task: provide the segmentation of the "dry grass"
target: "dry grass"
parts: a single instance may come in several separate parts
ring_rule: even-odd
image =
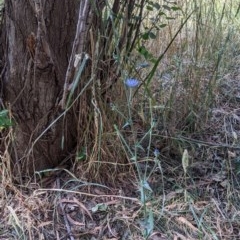
[[[126,120],[118,116],[119,112],[125,116],[129,113],[126,108],[127,102],[120,87],[121,101],[113,97],[112,101],[117,109],[102,122],[112,125],[116,120],[118,137],[116,131],[108,132],[102,129],[99,137],[99,129],[95,129],[96,143],[100,140],[104,147],[94,146],[91,152],[91,161],[84,167],[79,154],[79,162],[74,162],[71,171],[62,167],[36,174],[36,180],[20,186],[12,182],[7,151],[2,152],[0,170],[1,175],[0,194],[1,217],[0,222],[0,239],[117,239],[150,240],[179,239],[183,240],[208,239],[225,240],[240,239],[240,208],[239,204],[240,194],[240,144],[240,130],[239,126],[240,118],[239,102],[240,96],[239,48],[238,19],[229,14],[236,8],[223,10],[223,6],[213,2],[208,6],[200,1],[199,8],[175,40],[158,67],[148,87],[142,89],[136,94],[131,106],[133,122],[123,131],[122,127]],[[157,38],[145,44],[153,54],[162,53],[179,27],[181,13],[177,19],[169,22],[160,32]],[[106,176],[104,184],[92,182],[98,171],[105,171],[100,174]],[[189,155],[187,166],[183,166],[182,156],[186,148]],[[127,163],[108,160],[112,158],[116,160],[119,156],[125,156]],[[149,70],[149,68],[139,73],[143,81]],[[183,13],[188,16],[190,8],[182,5]],[[6,150],[11,134],[5,137],[4,145]],[[160,155],[153,155],[156,148],[160,150]],[[101,165],[99,159],[98,153],[101,153]],[[147,90],[151,91],[151,97],[147,94]],[[112,126],[104,126],[109,130]],[[232,25],[226,24],[227,19]],[[216,15],[212,19],[213,11]],[[191,4],[197,4],[196,0]],[[234,1],[229,1],[234,5]],[[112,117],[111,121],[106,121]]]

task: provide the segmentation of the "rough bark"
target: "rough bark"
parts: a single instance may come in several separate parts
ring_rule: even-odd
[[[75,128],[74,119],[70,114],[56,122],[53,121],[60,115],[62,111],[59,103],[62,96],[65,75],[71,53],[72,45],[75,35],[79,5],[79,1],[65,0],[58,1],[48,0],[35,0],[21,1],[10,0],[6,1],[4,29],[5,33],[4,52],[4,57],[3,62],[5,63],[2,81],[4,88],[4,101],[9,104],[13,115],[15,123],[14,139],[11,151],[14,167],[18,167],[18,170],[26,170],[30,172],[50,167],[56,166],[73,147],[75,143]],[[68,132],[64,131],[63,122],[67,125]],[[61,146],[61,142],[64,136],[64,146]],[[45,132],[45,128],[52,126]]]

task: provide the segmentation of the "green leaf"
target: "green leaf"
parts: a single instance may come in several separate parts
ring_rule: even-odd
[[[142,55],[146,57],[149,53],[145,47],[144,46],[140,46],[138,49],[138,52]]]
[[[156,35],[152,32],[148,32],[150,31],[146,32],[142,34],[142,38],[143,40],[156,39]]]
[[[0,128],[3,128],[12,126],[13,124],[12,120],[10,119],[8,115],[9,111],[5,109],[1,111],[0,112]]]
[[[153,7],[158,10],[159,10],[161,6],[160,5],[159,3],[153,3]]]
[[[152,7],[148,5],[147,7],[146,5],[146,9],[149,11],[153,11],[153,7]]]
[[[82,161],[84,161],[85,160],[87,155],[86,153],[86,149],[84,146],[81,150],[81,152],[80,150],[77,154],[77,160]]]
[[[147,61],[148,59],[152,58],[152,54],[143,46],[141,46],[141,48],[140,46],[138,50],[140,54],[144,56]]]
[[[0,112],[0,117],[4,117],[8,116],[8,113],[9,111],[5,109],[1,111]]]
[[[167,5],[162,5],[163,8],[169,11],[172,9]]]
[[[172,17],[166,17],[166,19],[170,20],[174,20],[176,18]]]
[[[158,27],[163,28],[167,26],[167,24],[162,24]]]
[[[159,16],[166,15],[165,13],[161,11],[161,12],[158,13]]]
[[[149,38],[149,34],[150,33],[146,32],[142,34],[142,39],[144,40],[148,40]]]
[[[172,7],[170,8],[174,11],[182,10],[180,7]]]
[[[156,35],[152,32],[149,32],[149,38],[154,39],[156,39]]]

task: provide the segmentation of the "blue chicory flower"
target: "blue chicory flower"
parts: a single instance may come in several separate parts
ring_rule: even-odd
[[[154,152],[154,156],[157,157],[161,154],[160,153],[159,149],[155,148],[153,154]]]
[[[134,88],[138,86],[140,82],[139,81],[139,80],[133,78],[129,78],[125,80],[125,82],[126,86],[130,88]]]

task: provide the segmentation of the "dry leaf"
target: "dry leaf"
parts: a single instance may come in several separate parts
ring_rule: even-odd
[[[199,232],[197,233],[201,232],[194,226],[192,226],[194,225],[185,218],[183,217],[179,217],[178,216],[177,221],[185,225],[195,232]]]

